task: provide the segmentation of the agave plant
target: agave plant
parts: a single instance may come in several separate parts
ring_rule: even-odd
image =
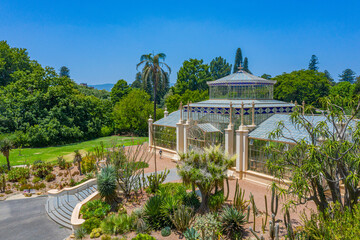
[[[148,199],[144,206],[144,212],[145,218],[150,227],[154,229],[160,229],[162,225],[162,212],[161,214],[162,197],[156,195]]]
[[[116,190],[117,186],[116,177],[116,171],[114,167],[110,165],[109,166],[105,166],[97,176],[97,180],[98,190],[100,194],[101,197],[104,198],[107,203],[112,203],[114,200],[116,196]]]
[[[174,225],[179,232],[182,233],[188,228],[189,228],[193,220],[194,213],[193,212],[192,208],[187,207],[183,205],[182,205],[178,207],[170,217],[171,220]]]
[[[243,213],[232,206],[230,207],[226,206],[221,214],[220,218],[222,223],[221,228],[222,232],[227,235],[229,239],[241,239],[244,230],[243,225],[244,225],[246,221],[246,217]]]

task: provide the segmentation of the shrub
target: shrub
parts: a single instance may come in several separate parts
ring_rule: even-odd
[[[63,170],[66,168],[66,162],[63,156],[59,156],[57,159],[57,162],[60,169]]]
[[[51,173],[47,175],[46,174],[45,180],[48,182],[54,181],[56,177],[55,174]]]
[[[166,227],[161,230],[161,234],[163,237],[167,237],[167,236],[171,235],[171,228],[170,227]]]
[[[195,220],[194,225],[195,230],[199,231],[201,236],[201,239],[216,239],[217,237],[217,231],[218,231],[220,227],[220,223],[217,219],[215,215],[211,213],[208,213],[204,215],[198,215]]]
[[[41,181],[42,179],[38,177],[34,177],[32,181],[32,183],[36,183]]]
[[[128,232],[134,229],[135,217],[133,216],[129,216],[125,214],[121,214],[117,215],[118,214],[112,214],[105,218],[101,223],[101,228],[104,233],[111,234],[123,234]]]
[[[101,228],[95,228],[91,231],[90,236],[90,238],[97,238],[101,236],[102,232]]]
[[[189,228],[192,222],[193,216],[194,215],[192,209],[183,205],[181,205],[178,209],[174,211],[173,215],[170,215],[171,222],[172,222],[178,231],[182,233],[188,228]]]
[[[82,158],[81,167],[82,173],[86,174],[94,171],[97,169],[96,166],[96,157],[93,155],[88,155]]]
[[[87,234],[90,234],[93,229],[95,228],[99,228],[101,223],[101,220],[99,218],[93,217],[88,219],[83,223],[83,226]]]
[[[95,217],[96,218],[102,219],[109,213],[111,208],[110,205],[100,200],[92,200],[94,201],[90,201],[83,206],[80,211],[81,214],[84,219],[87,219]]]
[[[225,197],[223,193],[223,192],[220,191],[216,193],[215,194],[210,196],[209,201],[209,207],[211,211],[215,212],[219,210],[224,203],[225,201]]]
[[[100,239],[103,240],[111,240],[111,236],[109,235],[102,235]]]
[[[200,238],[200,234],[193,228],[189,228],[184,232],[184,236],[186,240],[198,240]]]
[[[161,208],[162,201],[162,197],[156,195],[148,199],[144,206],[144,212],[145,218],[150,227],[155,230],[161,228],[163,224]]]
[[[36,161],[31,167],[32,173],[33,175],[38,177],[43,178],[50,174],[52,172],[53,168],[53,167],[50,163],[46,163],[41,161]]]
[[[170,171],[165,169],[163,172],[155,174],[156,173],[153,173],[147,176],[148,183],[148,187],[147,191],[150,193],[156,193],[158,190],[160,185],[165,181],[167,176],[170,172]]]
[[[86,230],[82,227],[81,227],[75,231],[75,239],[80,240],[81,240],[85,237],[86,233]]]
[[[72,178],[71,177],[69,184],[70,187],[72,187],[76,185],[76,183],[74,179]]]
[[[30,176],[30,172],[28,168],[24,168],[18,167],[16,168],[12,168],[9,172],[8,170],[7,179],[12,182],[16,182],[20,180],[21,179],[28,179]]]
[[[234,240],[239,239],[242,237],[244,229],[243,226],[245,224],[246,220],[245,221],[246,216],[243,213],[232,206],[230,207],[226,206],[220,216],[221,224],[222,222],[221,229],[222,233],[226,235],[230,239]]]
[[[149,229],[147,224],[142,218],[138,218],[136,222],[136,232],[139,233],[146,233]]]
[[[7,173],[8,172],[7,165],[3,164],[5,165],[0,165],[0,174],[5,173]]]
[[[116,196],[117,181],[116,180],[116,171],[114,167],[110,165],[103,168],[97,177],[98,190],[102,198],[105,198],[105,201],[109,203],[113,201]]]
[[[45,183],[36,183],[38,184],[34,184],[33,188],[37,190],[39,190],[45,188],[46,188],[46,187]]]
[[[189,192],[191,193],[186,193],[183,197],[183,204],[189,207],[191,207],[195,210],[197,210],[200,206],[200,199],[198,195],[194,192]]]
[[[139,234],[135,237],[131,239],[134,240],[155,240],[157,239],[147,234]]]

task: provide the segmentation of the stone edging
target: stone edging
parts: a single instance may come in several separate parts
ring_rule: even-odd
[[[100,195],[98,191],[96,191],[90,195],[82,201],[77,204],[74,209],[72,213],[71,219],[71,223],[73,231],[74,231],[81,227],[81,226],[85,221],[84,219],[80,218],[80,211],[82,206],[88,202],[93,200],[100,199]]]

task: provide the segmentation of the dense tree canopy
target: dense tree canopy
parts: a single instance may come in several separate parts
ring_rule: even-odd
[[[355,72],[350,69],[346,69],[342,72],[343,73],[339,75],[340,79],[338,80],[341,82],[348,81],[346,82],[354,83],[355,79]]]
[[[199,90],[192,91],[188,90],[186,90],[184,94],[180,95],[178,94],[174,94],[171,89],[165,99],[165,104],[169,112],[171,112],[175,111],[179,109],[180,102],[184,103],[182,104],[186,104],[189,102],[194,102],[192,103],[203,101],[208,99],[209,97],[208,91],[204,91],[200,92]]]
[[[313,104],[318,107],[318,101],[320,97],[327,96],[331,87],[329,82],[324,73],[319,72],[311,70],[300,70],[298,71],[294,71],[290,73],[286,73],[277,76],[272,79],[278,81],[275,85],[274,92],[274,98],[280,100],[288,102],[297,100],[296,101],[301,104],[303,100],[308,104]]]
[[[228,63],[227,63],[225,59],[224,59],[220,56],[221,57],[217,57],[210,62],[210,72],[213,79],[214,80],[224,77],[230,74],[231,72],[231,65]]]
[[[60,69],[59,76],[62,77],[66,77],[70,78],[70,69],[68,67],[64,66],[63,65]]]
[[[353,96],[354,92],[355,84],[351,84],[350,82],[341,82],[337,84],[330,89],[330,96],[334,97],[336,96],[340,96],[346,98],[350,98]]]
[[[111,100],[113,103],[114,104],[118,102],[131,91],[131,87],[129,86],[125,80],[121,79],[112,87],[110,95],[111,96]]]
[[[207,81],[213,80],[210,73],[210,69],[208,65],[202,62],[204,60],[192,59],[184,61],[183,65],[180,69],[177,75],[177,81],[175,85],[175,93],[180,95],[184,93],[187,89],[192,91],[197,90],[203,91],[208,89]]]
[[[330,73],[326,70],[324,70],[325,77],[329,80],[329,82],[332,86],[335,85],[335,82],[333,78],[332,78]]]

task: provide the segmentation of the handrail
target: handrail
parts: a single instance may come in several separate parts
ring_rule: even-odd
[[[60,190],[54,189],[49,190],[48,193],[49,196],[55,196],[65,192],[70,192],[74,190],[77,190],[85,186],[88,187],[90,184],[90,186],[95,185],[97,181],[96,178],[85,181],[77,186],[64,188]]]
[[[74,231],[81,227],[81,226],[85,221],[84,219],[80,218],[80,211],[82,206],[88,202],[96,199],[100,199],[100,195],[98,191],[96,191],[90,195],[82,201],[77,204],[74,209],[72,213],[71,219],[71,223],[73,230]]]

